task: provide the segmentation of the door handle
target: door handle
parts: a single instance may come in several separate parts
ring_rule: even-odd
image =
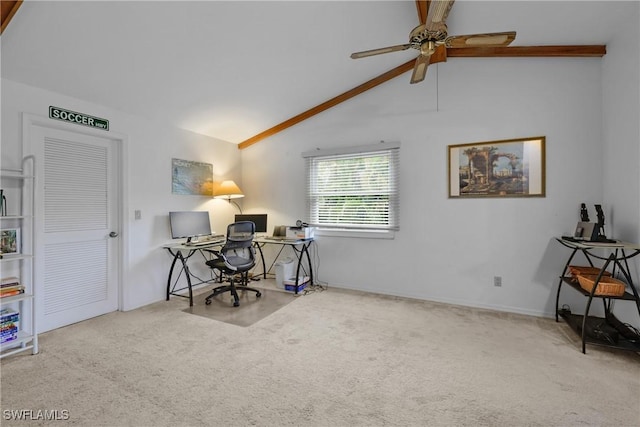
[[[118,237],[118,233],[114,231],[113,231],[109,233],[109,237],[113,238]]]

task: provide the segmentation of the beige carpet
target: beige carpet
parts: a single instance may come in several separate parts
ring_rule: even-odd
[[[49,425],[98,426],[471,426],[640,426],[640,355],[589,346],[583,355],[577,337],[563,322],[420,301],[329,289],[300,297],[251,326],[241,327],[182,312],[187,302],[177,298],[128,312],[116,312],[41,335],[41,354],[12,356],[1,361],[1,405],[3,426]],[[8,421],[5,414],[20,411],[68,411],[68,421]]]
[[[256,297],[255,292],[245,291],[239,291],[238,294],[240,302],[240,307],[233,307],[233,299],[230,293],[224,293],[212,298],[210,306],[205,304],[205,298],[211,294],[211,289],[205,291],[198,294],[194,295],[194,306],[185,308],[183,312],[205,317],[211,319],[244,327],[250,326],[280,309],[295,299],[294,295],[288,292],[266,289],[262,287],[256,286],[253,282],[250,286],[261,290],[261,297]]]

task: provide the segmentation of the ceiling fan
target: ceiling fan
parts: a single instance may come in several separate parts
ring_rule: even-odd
[[[358,52],[351,54],[351,58],[355,59],[387,53],[406,50],[410,48],[417,49],[420,53],[415,62],[410,82],[412,84],[417,83],[424,80],[431,57],[439,46],[445,46],[446,48],[485,47],[508,46],[515,38],[516,32],[487,33],[455,36],[449,36],[447,32],[446,20],[455,0],[432,0],[429,5],[425,20],[419,8],[418,10],[422,23],[413,29],[409,35],[409,43]]]

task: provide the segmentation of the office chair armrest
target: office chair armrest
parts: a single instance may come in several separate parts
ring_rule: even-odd
[[[203,251],[207,252],[212,254],[218,258],[223,258],[223,256],[220,251],[209,249],[203,249]]]

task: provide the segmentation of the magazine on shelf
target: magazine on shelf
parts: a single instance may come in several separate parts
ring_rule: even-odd
[[[21,294],[25,292],[25,287],[22,285],[17,277],[6,277],[1,279],[0,280],[0,298],[12,296]]]
[[[19,312],[9,309],[4,309],[0,311],[0,325],[4,325],[4,323],[11,322],[15,322],[19,321]]]
[[[21,283],[17,277],[6,277],[1,279],[0,280],[0,289],[4,289],[2,288],[18,285]]]
[[[22,287],[18,289],[8,290],[9,291],[0,290],[0,298],[3,298],[18,295],[23,294],[25,291],[23,287]]]

